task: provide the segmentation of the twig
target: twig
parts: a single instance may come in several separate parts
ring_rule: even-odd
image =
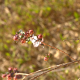
[[[77,61],[74,61],[66,63],[61,64],[56,66],[57,67],[52,67],[51,69],[46,71],[41,74],[31,78],[30,80],[33,80],[39,77],[40,76],[45,74],[56,69],[60,68],[64,66],[64,67],[67,66],[68,66],[74,63],[79,63],[80,61],[80,60],[75,60]]]
[[[18,73],[14,74],[16,75],[20,74],[25,76],[25,78],[24,76],[22,80],[24,80],[26,78],[31,77],[30,80],[33,80],[39,77],[40,76],[45,74],[51,71],[55,72],[56,70],[62,67],[66,67],[74,63],[79,63],[80,61],[80,60],[75,60],[77,61],[73,61],[71,62],[65,63],[58,65],[54,66],[56,67],[53,66],[43,69],[37,71],[29,74],[22,73]]]
[[[76,60],[63,51],[57,48],[44,43],[43,41],[42,44],[55,49],[65,54],[71,59],[75,61]]]

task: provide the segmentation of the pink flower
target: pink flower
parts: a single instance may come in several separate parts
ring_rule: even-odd
[[[38,47],[41,43],[40,41],[37,41],[33,43],[34,47]]]

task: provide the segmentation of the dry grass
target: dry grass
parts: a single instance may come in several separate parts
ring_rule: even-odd
[[[17,43],[12,40],[13,35],[20,29],[26,31],[29,29],[33,29],[35,32],[35,34],[39,34],[39,33],[43,34],[45,43],[58,48],[62,50],[67,53],[75,59],[80,59],[80,41],[75,39],[80,39],[79,34],[80,36],[80,1],[78,0],[43,0],[36,0],[38,1],[32,0],[0,0],[0,65],[0,74],[4,73],[8,70],[6,69],[11,66],[19,68],[20,71],[21,69],[21,72],[28,73],[29,73],[42,69],[46,68],[53,65],[57,65],[63,63],[70,62],[71,60],[69,57],[58,51],[45,46],[43,49],[41,46],[35,49],[31,43],[25,44],[22,45],[20,42],[17,42]],[[80,70],[80,66],[79,63],[77,67],[73,67],[69,66],[70,70],[61,71],[61,72],[50,73],[37,79],[38,80],[76,80],[80,77],[80,73],[79,68]],[[50,51],[51,52],[51,56],[49,61],[46,61],[48,62],[43,61],[43,57]],[[0,76],[0,80],[2,79]],[[73,66],[75,66],[74,64]]]

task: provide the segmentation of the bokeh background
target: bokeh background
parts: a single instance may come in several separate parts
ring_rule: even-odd
[[[80,39],[80,0],[0,0],[0,80],[2,80],[1,75],[6,72],[9,66],[18,68],[21,72],[28,73],[29,73],[45,68],[53,65],[57,65],[63,63],[71,61],[71,60],[69,57],[62,53],[56,50],[45,46],[44,49],[41,45],[37,48],[33,47],[32,43],[25,44],[21,44],[21,42],[17,42],[13,41],[13,35],[15,35],[15,33],[21,29],[24,31],[26,31],[30,29],[33,29],[35,33],[35,35],[42,34],[44,38],[44,42],[50,45],[58,48],[64,51],[74,58],[75,59],[80,59],[80,40],[76,40],[79,39]],[[68,69],[67,70],[66,67],[64,71],[60,71],[54,72],[56,73],[51,72],[45,75],[38,78],[37,80],[78,80],[79,77],[80,79],[80,64],[75,64],[77,65],[72,64],[74,65],[68,67]],[[44,56],[46,56],[50,51],[51,55],[50,59],[46,62],[44,60]]]

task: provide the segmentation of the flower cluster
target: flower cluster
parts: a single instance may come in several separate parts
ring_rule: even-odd
[[[10,67],[9,66],[8,71],[7,73],[2,75],[2,78],[7,78],[7,80],[17,80],[22,78],[22,75],[15,75],[15,73],[19,73],[18,69],[16,68],[12,69],[14,68]]]
[[[26,43],[30,41],[32,42],[34,47],[37,47],[42,44],[43,40],[43,36],[40,34],[36,36],[34,36],[34,31],[33,30],[29,30],[26,32],[21,31],[23,30],[19,30],[19,32],[15,33],[17,34],[13,37],[13,41],[14,39],[16,41],[21,40],[21,43]]]

